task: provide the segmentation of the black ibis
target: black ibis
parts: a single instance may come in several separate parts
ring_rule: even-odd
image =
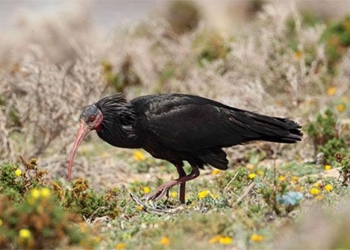
[[[301,126],[294,121],[284,118],[266,116],[228,106],[216,101],[193,95],[179,94],[170,94],[148,95],[139,97],[127,102],[123,94],[118,94],[106,97],[85,108],[80,116],[80,128],[71,152],[68,167],[68,178],[71,179],[71,172],[74,156],[78,147],[90,131],[95,130],[100,138],[113,146],[132,149],[141,148],[150,153],[153,157],[166,160],[175,165],[180,177],[165,183],[147,196],[147,200],[157,200],[164,196],[170,188],[176,185],[180,185],[179,199],[181,203],[185,203],[185,188],[186,182],[199,176],[199,171],[205,164],[221,170],[226,170],[228,166],[227,156],[222,148],[257,140],[281,143],[295,143],[302,139]],[[191,165],[191,172],[187,175],[183,168],[185,160]]]

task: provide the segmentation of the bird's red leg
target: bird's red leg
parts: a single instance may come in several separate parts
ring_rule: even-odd
[[[180,184],[180,191],[179,198],[181,203],[184,204],[185,202],[185,194],[186,186],[186,182],[184,182]],[[181,178],[186,176],[186,173],[183,168],[183,164],[179,165],[175,165],[179,174],[179,178],[177,179],[181,179]]]
[[[171,181],[165,183],[160,186],[153,192],[146,196],[146,200],[157,200],[163,197],[171,187],[176,186],[174,185],[184,184],[188,181],[192,180],[198,177],[200,173],[198,167],[196,166],[192,166],[192,170],[190,174]],[[185,195],[184,191],[186,190],[181,191],[181,185],[180,188],[180,200],[183,204],[185,201]]]

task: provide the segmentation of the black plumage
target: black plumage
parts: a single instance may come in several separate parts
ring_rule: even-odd
[[[69,166],[71,167],[75,150],[89,131],[96,130],[99,137],[113,146],[125,148],[142,148],[148,152],[154,157],[166,160],[174,164],[179,172],[179,178],[173,181],[164,184],[147,198],[152,199],[157,199],[164,195],[172,186],[180,184],[180,200],[184,203],[185,187],[186,181],[196,178],[199,174],[198,168],[208,165],[224,170],[228,168],[226,153],[221,149],[246,142],[259,140],[283,143],[294,143],[301,140],[302,136],[299,125],[290,119],[271,117],[231,107],[215,101],[197,96],[180,94],[171,94],[151,95],[139,97],[127,102],[121,93],[113,96],[106,97],[94,104],[87,107],[82,113],[80,118],[82,125],[71,155]],[[183,169],[183,161],[188,161],[192,168],[192,172],[187,176]]]

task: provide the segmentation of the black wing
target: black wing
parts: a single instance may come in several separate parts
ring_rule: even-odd
[[[196,151],[204,148],[221,147],[226,147],[253,140],[264,140],[291,143],[301,139],[301,132],[297,129],[301,126],[289,120],[259,115],[252,112],[245,111],[229,107],[214,101],[196,96],[176,94],[160,95],[140,97],[132,101],[133,105],[139,109],[137,114],[143,114],[139,121],[140,126],[144,132],[149,133],[156,137],[157,141],[170,148],[180,151]]]

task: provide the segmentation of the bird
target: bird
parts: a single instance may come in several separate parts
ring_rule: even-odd
[[[123,93],[118,93],[103,98],[95,103],[85,107],[80,116],[80,127],[71,151],[68,163],[68,179],[71,180],[71,172],[75,154],[82,141],[91,131],[95,130],[100,138],[111,145],[116,147],[134,149],[143,149],[156,158],[165,160],[171,163],[176,167],[179,177],[163,184],[146,196],[146,200],[154,201],[158,200],[168,193],[170,188],[176,185],[180,186],[179,199],[181,203],[185,203],[185,191],[187,182],[196,178],[200,175],[200,171],[206,164],[221,170],[228,169],[227,153],[222,149],[253,141],[264,141],[280,143],[295,143],[301,140],[303,135],[299,124],[287,118],[272,117],[229,106],[217,101],[194,95],[176,93],[145,95],[127,101]],[[188,162],[191,167],[191,172],[187,175],[184,169],[184,162]]]

